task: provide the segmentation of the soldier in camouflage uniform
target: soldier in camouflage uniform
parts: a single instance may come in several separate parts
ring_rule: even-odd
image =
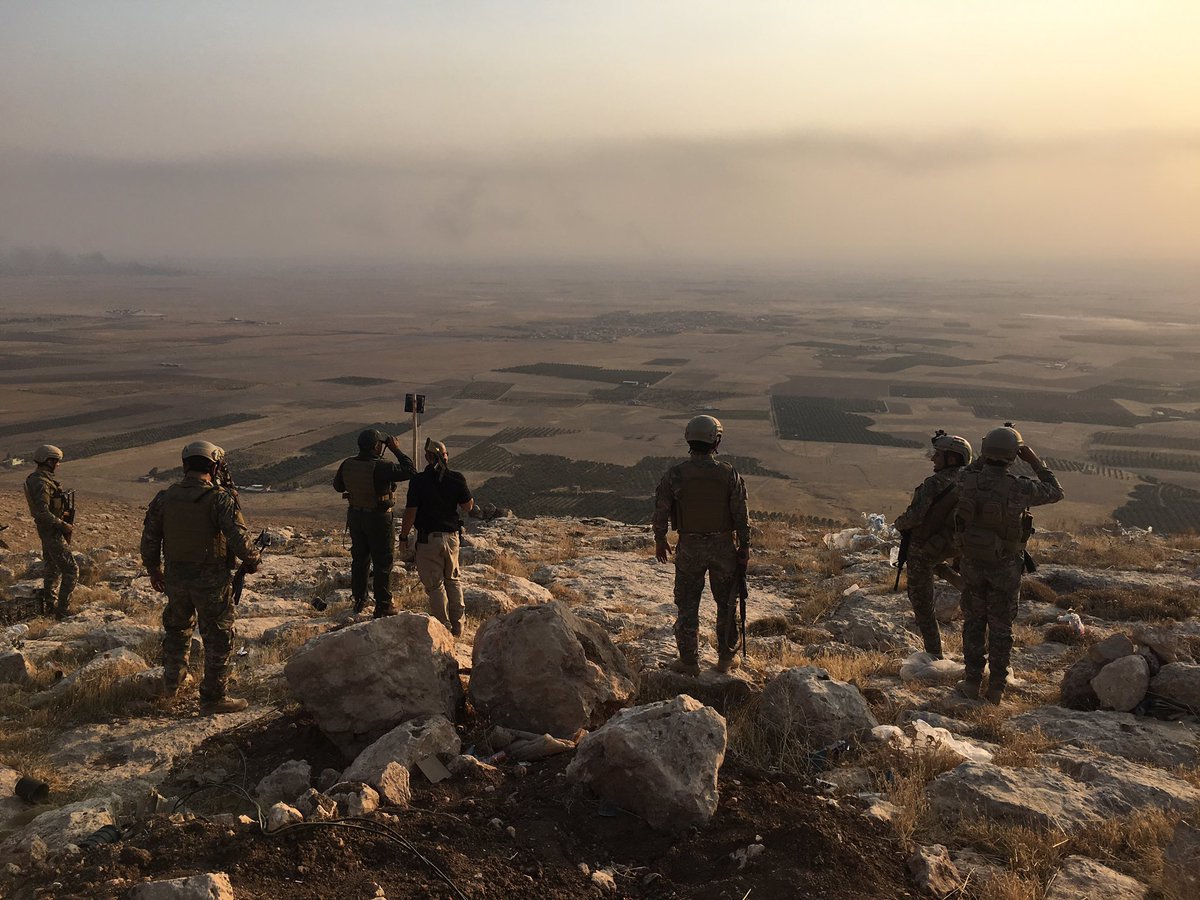
[[[184,479],[156,495],[146,513],[140,549],[142,559],[155,590],[166,593],[168,598],[163,614],[164,693],[174,696],[186,671],[193,628],[198,623],[204,646],[204,676],[200,688],[201,714],[234,712],[247,708],[246,700],[226,697],[235,613],[232,596],[232,575],[236,558],[242,560],[248,574],[258,570],[259,552],[251,541],[235,495],[214,483],[214,474],[225,452],[207,441],[195,441],[183,449]]]
[[[332,486],[348,500],[347,526],[351,539],[351,592],[356,614],[365,608],[369,565],[373,567],[374,618],[395,614],[390,584],[395,552],[395,532],[393,511],[397,483],[407,481],[417,474],[415,464],[400,449],[397,439],[374,429],[366,429],[358,437],[359,455],[343,460],[335,475]],[[385,445],[395,456],[398,462],[392,463],[382,458]]]
[[[698,651],[699,609],[706,573],[717,605],[716,640],[718,655],[717,670],[724,673],[737,666],[738,633],[733,595],[737,581],[737,566],[747,564],[750,548],[746,485],[732,465],[714,459],[722,436],[722,423],[710,416],[697,416],[686,425],[685,436],[690,448],[690,459],[669,468],[657,488],[653,520],[657,561],[666,563],[672,550],[666,539],[669,525],[680,533],[676,555],[674,594],[678,612],[674,629],[679,657],[670,667],[674,671],[694,676],[699,674]]]
[[[999,705],[1005,690],[1012,645],[1012,625],[1016,617],[1026,544],[1033,530],[1029,507],[1059,502],[1065,495],[1057,479],[1011,425],[990,430],[981,443],[981,459],[963,469],[959,479],[959,499],[955,514],[955,541],[960,555],[964,584],[962,597],[965,674],[957,689],[969,699],[978,699],[986,655],[989,677],[987,701]],[[1030,464],[1038,480],[1013,475],[1006,470],[1018,458]]]
[[[961,589],[961,577],[945,562],[955,556],[953,514],[957,504],[957,483],[961,468],[972,461],[972,447],[964,438],[939,430],[933,438],[931,455],[934,471],[914,492],[910,506],[896,519],[894,527],[899,531],[908,533],[909,541],[907,557],[907,592],[926,652],[938,659],[942,658],[940,632],[934,609],[934,576],[939,575]]]
[[[25,481],[25,495],[41,541],[43,556],[43,590],[40,613],[53,614],[59,621],[69,616],[69,599],[78,577],[78,566],[69,545],[74,525],[65,518],[68,514],[68,496],[54,475],[63,458],[62,450],[52,445],[41,445],[34,452],[35,470]]]

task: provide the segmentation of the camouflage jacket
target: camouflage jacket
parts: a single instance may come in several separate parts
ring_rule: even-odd
[[[223,534],[233,555],[240,559],[250,561],[257,560],[260,554],[249,534],[248,527],[232,495],[222,488],[213,487],[217,493],[210,506],[214,520],[212,525]],[[144,521],[140,552],[143,564],[149,573],[162,570],[163,509],[166,492],[161,490],[150,503]],[[186,475],[180,484],[189,485],[201,484],[201,480],[192,475]]]
[[[61,516],[51,509],[52,502],[56,496],[61,496],[62,492],[61,484],[45,469],[39,468],[27,477],[25,484],[25,493],[31,514],[40,531],[64,532],[66,524]]]
[[[915,490],[908,508],[895,520],[894,527],[901,532],[913,532],[913,549],[927,542],[945,544],[947,548],[952,541],[954,529],[953,516],[955,505],[954,489],[961,473],[961,467],[956,466],[943,469],[930,475]],[[930,515],[940,512],[941,522],[930,521]]]
[[[674,470],[679,466],[690,464],[719,465],[713,457],[692,456],[689,460],[678,464],[665,473],[656,490],[654,512],[652,518],[653,531],[657,541],[665,540],[672,520],[673,512],[677,500],[676,491],[677,480],[674,476]],[[729,504],[738,546],[742,548],[749,548],[750,544],[747,492],[744,480],[734,468],[730,465]]]

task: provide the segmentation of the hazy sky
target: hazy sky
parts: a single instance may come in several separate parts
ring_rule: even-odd
[[[1090,0],[876,0],[508,2],[160,2],[0,0],[0,242],[149,258],[594,259],[830,262],[1096,260],[1195,260],[1200,245],[1200,3]]]

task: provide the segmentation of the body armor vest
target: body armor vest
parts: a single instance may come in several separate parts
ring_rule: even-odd
[[[374,510],[381,503],[390,507],[393,503],[393,494],[389,492],[382,494],[377,492],[374,475],[377,461],[373,459],[364,459],[352,458],[344,461],[341,469],[346,498],[350,506]]]
[[[960,480],[958,501],[955,512],[956,541],[964,558],[977,561],[997,561],[1020,555],[1032,531],[1032,518],[1024,507],[1010,503],[1010,497],[1015,481],[1003,468],[984,466],[977,469],[972,467],[965,470]]]
[[[25,481],[25,495],[32,514],[33,510],[33,497],[34,489],[33,484],[34,480],[44,482],[49,488],[48,508],[51,513],[60,519],[66,514],[67,500],[66,493],[61,489],[61,485],[52,477],[42,472],[35,472]]]
[[[165,491],[163,510],[163,540],[165,557],[169,563],[205,563],[226,560],[227,549],[225,537],[213,522],[211,507],[217,489],[207,485],[187,485],[175,484]]]
[[[937,556],[943,559],[953,555],[955,534],[955,512],[959,503],[957,474],[942,488],[922,522],[912,529],[912,543],[921,548],[919,552],[927,556]]]
[[[730,491],[733,469],[729,463],[699,464],[689,461],[677,465],[672,471],[672,482],[675,496],[674,515],[676,530],[680,533],[732,532],[735,526],[730,508]]]

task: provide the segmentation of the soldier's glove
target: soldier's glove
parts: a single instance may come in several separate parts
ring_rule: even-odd
[[[260,557],[255,557],[252,559],[245,560],[243,564],[243,569],[246,574],[254,574],[259,570],[261,559]]]
[[[73,533],[73,525],[64,520],[60,522],[60,530],[63,536],[69,539]]]
[[[739,566],[744,567],[748,565],[750,554],[750,547],[743,547],[737,549],[736,556],[736,561]]]
[[[149,573],[149,576],[152,588],[157,592],[161,593],[165,592],[165,580],[163,570],[157,570]]]

